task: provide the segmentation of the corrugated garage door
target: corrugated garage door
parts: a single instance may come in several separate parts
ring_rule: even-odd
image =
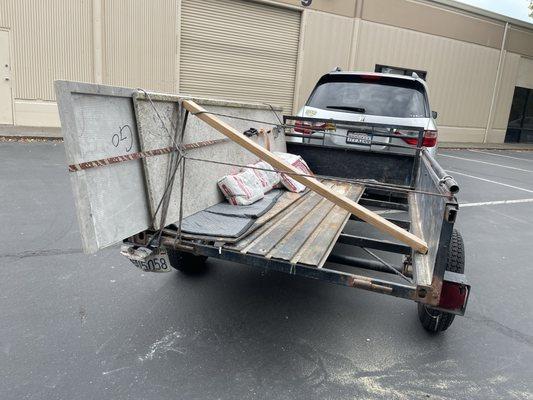
[[[300,12],[293,10],[241,0],[182,0],[182,15],[180,69],[180,93],[194,95],[237,100],[266,102],[282,106],[287,113],[292,110],[300,25]]]

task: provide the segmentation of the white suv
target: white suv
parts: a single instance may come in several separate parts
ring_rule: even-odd
[[[296,116],[311,118],[373,123],[402,126],[402,129],[375,128],[373,132],[397,135],[399,138],[372,136],[371,132],[365,132],[364,127],[355,131],[337,129],[334,135],[326,135],[324,141],[325,145],[348,147],[368,147],[372,143],[372,147],[384,150],[399,151],[397,147],[381,146],[375,143],[385,143],[416,146],[419,132],[408,128],[424,128],[423,146],[434,156],[437,148],[437,127],[435,121],[437,114],[430,109],[426,83],[417,76],[410,76],[363,72],[344,72],[336,70],[321,77],[312,92],[308,100]],[[310,143],[314,132],[323,135],[318,131],[324,123],[308,121],[296,121],[295,133],[310,135]]]

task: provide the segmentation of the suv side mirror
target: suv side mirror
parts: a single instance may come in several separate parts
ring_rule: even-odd
[[[431,114],[433,119],[437,119],[438,115],[439,114],[435,111],[432,111]]]

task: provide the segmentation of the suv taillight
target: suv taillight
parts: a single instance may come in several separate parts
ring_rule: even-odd
[[[304,121],[296,120],[295,123],[294,131],[305,135],[309,135],[316,131],[324,130],[327,128],[327,124],[322,122],[311,123]]]
[[[433,147],[437,145],[438,131],[436,130],[426,130],[424,133],[423,144],[421,144],[425,147]]]
[[[418,142],[418,134],[416,131],[412,131],[394,130],[394,134],[401,136],[402,140],[404,140],[407,144],[416,146]],[[438,130],[426,130],[424,132],[422,146],[425,147],[433,147],[437,144]]]

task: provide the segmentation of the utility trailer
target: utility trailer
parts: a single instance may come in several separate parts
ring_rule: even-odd
[[[90,248],[92,239],[101,248],[99,231],[105,226],[93,214],[105,214],[102,189],[96,189],[92,201],[90,183],[101,185],[106,178],[89,175],[89,171],[112,167],[135,160],[142,162],[145,172],[138,175],[148,196],[149,223],[146,229],[132,228],[136,232],[123,240],[122,253],[142,269],[167,270],[165,259],[176,269],[186,273],[196,273],[203,270],[207,258],[226,260],[388,295],[417,302],[420,322],[427,331],[437,332],[447,330],[456,315],[464,315],[470,290],[464,274],[464,245],[459,232],[453,228],[459,207],[455,196],[459,189],[456,183],[421,145],[424,132],[420,127],[417,147],[373,141],[375,137],[394,137],[394,131],[405,127],[371,123],[312,119],[315,123],[326,124],[327,129],[315,132],[312,137],[294,133],[295,122],[310,118],[287,116],[282,120],[263,121],[235,114],[205,110],[184,97],[148,93],[144,91],[65,82],[56,83],[70,171],[76,174],[73,178],[82,235],[92,236],[84,241],[85,249]],[[205,121],[214,129],[246,149],[276,165],[274,156],[244,136],[241,130],[231,128],[232,123],[271,125],[272,133],[288,152],[302,156],[314,173],[314,177],[299,176],[281,164],[279,170],[307,183],[310,189],[302,193],[283,192],[262,215],[255,215],[238,235],[187,232],[182,226],[188,217],[202,210],[203,205],[189,211],[186,196],[203,191],[199,186],[188,188],[185,161],[210,164],[237,166],[226,158],[215,160],[216,156],[200,158],[193,153],[200,147],[228,144],[227,138],[210,138],[206,141],[187,143],[186,124],[191,119]],[[105,114],[114,110],[124,118],[125,113],[135,109],[127,135],[114,133],[111,142],[132,141],[125,149],[133,153],[104,158],[87,155],[79,144],[91,129],[100,134],[101,128],[88,128],[87,111],[97,114],[94,96],[107,96],[100,109]],[[370,133],[371,140],[366,147],[332,147],[319,140],[339,128]],[[173,145],[166,153],[153,148],[134,148],[135,140],[145,144],[157,129],[165,132]],[[150,179],[155,180],[154,170],[165,176],[166,186],[159,187],[157,196]],[[166,164],[155,167],[147,164],[148,158],[166,157]],[[168,208],[177,205],[174,217],[168,218]],[[171,122],[178,107],[177,124]],[[143,124],[149,120],[153,126],[149,129]],[[143,100],[146,112],[139,112]],[[89,100],[80,101],[81,95],[87,95]],[[116,117],[108,126],[118,125]],[[169,124],[166,128],[165,105]]]

